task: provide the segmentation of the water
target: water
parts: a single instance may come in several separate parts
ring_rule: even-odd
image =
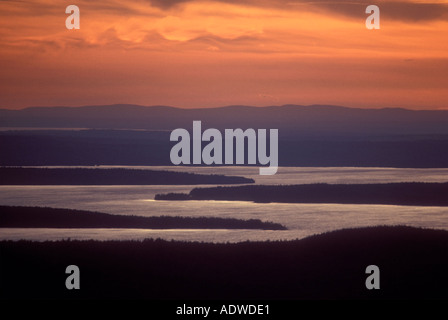
[[[42,166],[33,166],[39,168],[116,168],[164,170],[182,172],[188,172],[202,174],[219,174],[226,175],[243,176],[254,179],[257,184],[271,185],[282,184],[300,184],[323,183],[341,184],[410,182],[448,182],[448,168],[415,169],[413,168],[388,168],[366,167],[362,168],[344,167],[280,167],[275,175],[265,176],[259,175],[259,168],[255,166],[251,167],[226,166],[218,167],[204,166],[200,167],[188,166],[98,166],[94,167],[88,166],[77,166],[73,167],[59,166],[48,167]]]
[[[298,239],[311,235],[344,228],[379,225],[406,225],[418,227],[448,229],[448,207],[427,207],[376,205],[318,204],[298,204],[276,203],[263,204],[239,201],[154,201],[154,195],[158,193],[177,192],[189,192],[192,188],[201,186],[0,186],[0,205],[45,206],[59,208],[68,208],[104,212],[114,214],[150,216],[185,216],[226,217],[244,219],[256,219],[281,223],[290,230],[284,231],[244,230],[153,230],[131,229],[30,229],[8,228],[0,229],[0,238],[13,240],[26,239],[34,240],[87,239],[107,240],[112,239],[134,239],[155,238],[194,241],[219,242],[230,242]],[[288,184],[325,182],[330,183],[375,183],[416,181],[427,182],[448,182],[448,169],[403,169],[381,168],[280,168],[276,176],[258,176],[258,167],[241,167],[219,168],[205,167],[201,168],[185,167],[138,167],[147,168],[206,173],[237,175],[255,178],[257,184]]]

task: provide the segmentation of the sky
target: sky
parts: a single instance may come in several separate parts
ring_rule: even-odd
[[[104,0],[100,1],[82,0],[59,1],[41,0],[0,0],[0,108],[17,109],[32,106],[73,106],[115,104],[166,105],[184,108],[201,108],[234,105],[268,106],[290,104],[325,104],[364,108],[399,107],[413,109],[448,109],[448,1],[418,1],[412,0],[380,1],[230,0]],[[380,7],[380,30],[368,30],[365,25],[367,6],[372,4]],[[65,7],[74,4],[80,8],[80,29],[67,30]]]

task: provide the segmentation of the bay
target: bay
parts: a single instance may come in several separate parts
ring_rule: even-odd
[[[0,229],[0,239],[18,240],[25,239],[42,241],[47,240],[73,239],[122,240],[153,238],[193,241],[218,242],[231,242],[299,239],[308,236],[338,229],[380,225],[405,225],[428,228],[448,229],[448,207],[424,207],[381,205],[313,204],[270,203],[266,204],[238,201],[155,201],[154,197],[157,193],[180,192],[188,192],[193,188],[202,186],[156,186],[0,186],[0,205],[42,206],[96,211],[114,214],[150,216],[170,216],[217,217],[245,219],[256,219],[281,223],[290,230],[282,231],[248,230],[158,230],[124,229],[62,229],[8,228]],[[257,184],[347,183],[359,183],[422,182],[448,182],[448,169],[406,169],[384,168],[280,168],[275,176],[259,176],[257,167],[125,167],[124,168],[167,170],[198,173],[236,175],[254,178]]]

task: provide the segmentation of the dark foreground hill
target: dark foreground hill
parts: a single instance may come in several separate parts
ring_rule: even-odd
[[[223,187],[195,188],[188,194],[177,194],[173,193],[156,195],[155,200],[195,200],[250,201],[267,203],[271,202],[292,203],[327,203],[405,205],[420,206],[448,206],[448,183],[414,183],[365,184],[323,184],[285,185],[252,185]]]
[[[132,241],[62,241],[54,242],[0,241],[2,285],[0,289],[1,298],[16,299],[22,298],[57,299],[84,298],[92,299],[111,298],[178,299],[186,300],[197,299],[411,299],[448,299],[448,231],[406,227],[371,227],[358,229],[341,230],[300,240],[285,242],[249,242],[234,244],[190,243],[158,240]],[[380,269],[380,290],[368,290],[365,285],[367,275],[365,271],[368,265],[377,265]],[[77,265],[80,270],[80,290],[67,290],[65,268],[70,265]]]
[[[276,223],[268,222],[263,222],[258,219],[243,220],[231,218],[207,217],[182,217],[178,216],[174,217],[169,216],[151,217],[120,215],[115,215],[103,213],[69,209],[62,209],[43,207],[24,207],[0,206],[0,228],[121,228],[144,229],[250,229],[273,230],[286,230],[286,227]]]
[[[254,183],[253,179],[242,177],[218,175],[208,175],[180,172],[148,170],[138,169],[123,169],[119,168],[109,169],[75,168],[42,168],[2,167],[0,170],[0,185],[187,185],[210,184],[229,184]]]

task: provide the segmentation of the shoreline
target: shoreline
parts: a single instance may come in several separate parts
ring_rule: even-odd
[[[247,184],[256,182],[253,179],[236,176],[229,176],[213,174],[201,174],[163,170],[149,170],[122,168],[84,168],[80,167],[68,168],[57,168],[17,167],[8,167],[2,166],[0,169],[0,185],[88,185],[189,185],[210,184],[214,185],[225,184]]]
[[[272,222],[264,222],[258,219],[252,219],[246,220],[231,218],[208,217],[154,216],[147,217],[143,216],[137,216],[117,215],[81,210],[63,209],[44,207],[0,206],[0,228],[91,228],[138,229],[245,229],[268,230],[288,230],[285,226]]]
[[[311,203],[344,204],[398,205],[421,206],[448,206],[448,182],[440,183],[402,182],[404,183],[362,184],[332,184],[322,183],[287,185],[258,185],[226,186],[195,188],[188,193],[176,193],[156,194],[154,200],[160,200],[182,201],[197,200],[236,201],[248,201],[258,203]]]

